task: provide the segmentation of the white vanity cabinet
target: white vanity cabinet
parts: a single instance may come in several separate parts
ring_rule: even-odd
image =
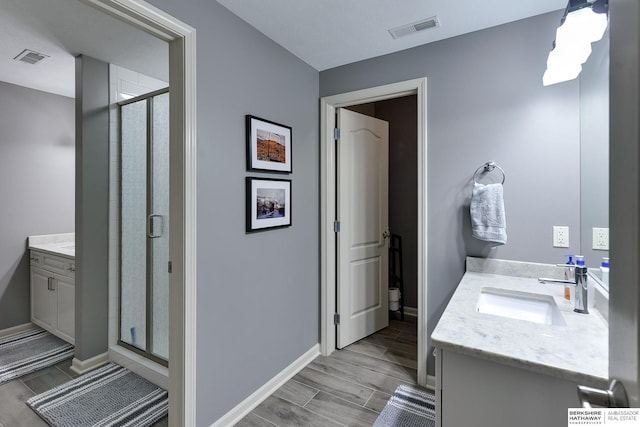
[[[438,405],[436,427],[474,426],[479,427],[530,427],[567,425],[567,409],[581,407],[577,394],[577,382],[507,365],[493,361],[451,351],[436,349],[436,393]]]
[[[436,427],[472,426],[477,427],[531,427],[568,425],[567,412],[569,408],[580,408],[576,386],[581,385],[606,389],[608,381],[608,324],[596,309],[586,314],[575,313],[572,302],[564,300],[562,286],[542,285],[537,278],[559,275],[557,267],[553,265],[467,257],[467,270],[439,320],[431,336],[436,352]],[[545,318],[534,318],[521,301],[543,301],[549,313]],[[511,296],[507,303],[495,301],[488,307],[485,297],[490,294]],[[519,304],[515,310],[501,311],[506,305],[512,308]]]
[[[55,335],[74,345],[75,327],[75,260],[66,256],[56,255],[31,249],[30,259],[31,321]]]

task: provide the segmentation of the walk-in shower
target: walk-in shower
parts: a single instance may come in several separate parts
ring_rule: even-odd
[[[169,250],[169,98],[168,88],[119,103],[120,117],[120,228],[119,333],[118,344],[161,364],[168,365],[169,295],[169,278],[168,274]]]

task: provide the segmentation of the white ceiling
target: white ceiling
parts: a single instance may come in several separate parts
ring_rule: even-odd
[[[222,5],[276,42],[319,71],[357,61],[374,57],[541,14],[565,8],[569,0],[344,0],[216,0]],[[394,40],[388,33],[389,29],[419,21],[436,15],[441,23],[439,27]]]
[[[121,22],[77,0],[0,0],[0,80],[14,84],[70,97],[75,96],[75,55],[83,54],[139,72],[168,82],[168,47],[167,43]],[[35,66],[12,60],[24,49],[30,49],[50,56]]]
[[[321,70],[397,51],[543,13],[564,8],[568,0],[485,0],[481,2],[473,0],[217,0],[221,4],[316,69]],[[168,44],[96,10],[79,0],[1,0],[0,5],[0,80],[11,83],[70,97],[74,97],[74,57],[82,53],[168,82]],[[436,15],[441,23],[439,27],[394,40],[387,31],[391,28],[419,21]],[[24,49],[31,49],[50,56],[37,65],[28,65],[12,59]]]

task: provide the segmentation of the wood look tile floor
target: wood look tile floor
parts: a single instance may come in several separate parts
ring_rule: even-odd
[[[371,426],[396,388],[402,384],[415,384],[417,380],[417,323],[414,317],[406,316],[404,321],[392,319],[388,327],[341,350],[337,350],[329,357],[319,356],[258,406],[238,423],[237,427],[264,427],[315,426],[323,427],[338,426]]]
[[[0,427],[47,427],[46,423],[30,408],[26,405],[26,401],[33,396],[49,390],[79,376],[70,370],[72,358],[52,366],[21,377],[0,385]],[[163,427],[168,426],[167,416],[153,425],[153,427]]]

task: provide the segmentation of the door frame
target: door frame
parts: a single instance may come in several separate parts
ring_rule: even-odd
[[[334,232],[334,224],[336,208],[336,149],[334,141],[335,113],[337,108],[413,95],[417,95],[418,135],[417,141],[418,163],[418,269],[417,273],[418,287],[418,352],[417,356],[418,380],[419,385],[427,386],[427,318],[427,177],[427,78],[425,77],[321,98],[321,182],[321,261],[320,282],[321,286],[320,339],[321,355],[328,356],[335,350],[336,336],[334,317],[336,310],[336,236]]]
[[[619,379],[625,387],[631,407],[638,407],[640,403],[640,356],[637,351],[640,344],[640,325],[637,320],[640,309],[640,273],[637,268],[640,255],[640,176],[639,168],[640,150],[638,144],[640,140],[640,129],[637,118],[640,111],[640,82],[638,78],[640,58],[637,47],[637,38],[640,33],[640,26],[637,20],[640,10],[638,2],[625,0],[611,0],[609,9],[610,27],[610,118],[609,141],[609,203],[610,255],[615,264],[610,276],[611,285],[609,291],[609,379]]]
[[[169,47],[170,113],[170,214],[171,221],[170,238],[170,255],[172,270],[170,275],[169,352],[170,365],[169,374],[169,425],[196,426],[196,420],[196,119],[196,33],[195,29],[143,0],[79,0],[124,22],[167,42]]]

